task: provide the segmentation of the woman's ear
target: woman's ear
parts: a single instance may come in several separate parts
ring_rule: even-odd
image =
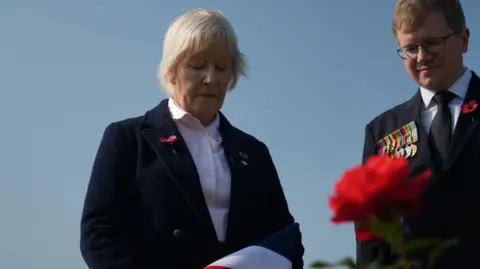
[[[169,82],[173,85],[175,85],[176,81],[174,73],[171,71],[170,71],[168,75]]]

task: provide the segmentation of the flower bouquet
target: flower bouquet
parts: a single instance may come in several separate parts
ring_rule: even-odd
[[[346,171],[343,176],[335,185],[334,194],[329,197],[329,206],[333,213],[332,222],[336,224],[347,223],[355,223],[355,227],[357,239],[361,241],[368,241],[374,239],[383,239],[399,257],[392,265],[382,265],[379,261],[375,261],[368,265],[358,265],[353,258],[346,258],[334,263],[319,261],[314,262],[310,267],[315,268],[334,268],[391,269],[411,269],[431,267],[442,252],[447,248],[449,243],[437,238],[423,238],[411,240],[406,240],[403,235],[403,228],[402,221],[404,217],[420,209],[423,205],[420,197],[431,177],[431,172],[427,170],[419,176],[411,177],[409,173],[409,165],[407,159],[394,158],[383,156],[373,156],[364,165],[355,167]],[[427,265],[420,265],[418,261],[407,259],[409,252],[427,251],[428,255]]]

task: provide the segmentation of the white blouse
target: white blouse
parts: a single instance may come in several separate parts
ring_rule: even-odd
[[[230,170],[221,141],[222,141],[221,135],[219,131],[219,116],[217,115],[214,121],[209,125],[205,127],[201,124],[199,120],[186,112],[170,97],[168,105],[171,115],[191,154],[197,170],[204,195],[217,236],[219,241],[224,242],[226,234],[229,206],[230,202],[231,176]]]

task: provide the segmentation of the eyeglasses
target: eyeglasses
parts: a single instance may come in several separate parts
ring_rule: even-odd
[[[409,45],[409,46],[397,49],[398,56],[404,60],[414,60],[418,57],[418,53],[421,47],[426,52],[430,54],[435,54],[440,52],[444,47],[445,41],[452,36],[457,34],[461,32],[461,29],[448,35],[438,38],[431,39],[426,42],[422,44]]]

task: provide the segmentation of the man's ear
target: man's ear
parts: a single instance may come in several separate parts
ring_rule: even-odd
[[[470,32],[468,28],[465,28],[460,34],[460,38],[462,39],[463,43],[462,52],[465,53],[468,51],[469,42]]]

